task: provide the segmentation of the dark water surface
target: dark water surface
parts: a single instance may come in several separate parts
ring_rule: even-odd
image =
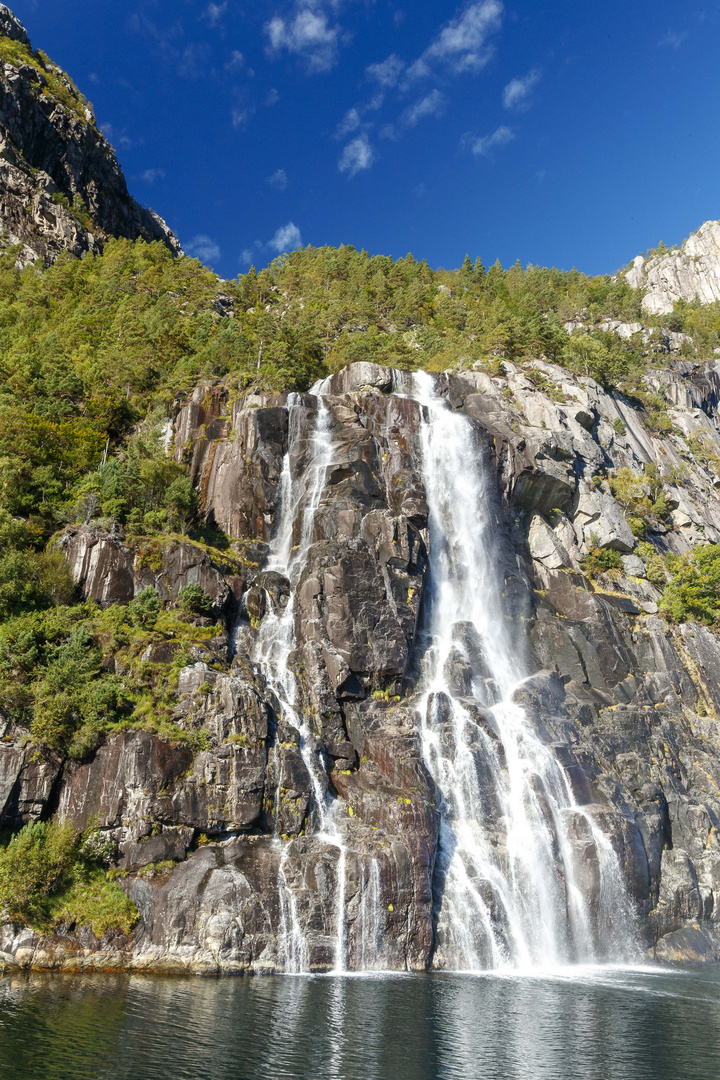
[[[15,1080],[322,1080],[656,1080],[718,1080],[720,1076],[720,972],[716,969],[693,971],[577,970],[569,974],[527,977],[429,975],[353,977],[269,977],[179,980],[113,976],[25,976],[0,979],[0,1077]]]

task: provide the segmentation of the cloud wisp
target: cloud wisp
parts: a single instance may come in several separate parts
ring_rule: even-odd
[[[447,98],[440,90],[436,88],[409,108],[403,115],[403,122],[411,127],[416,126],[419,121],[428,117],[439,117],[443,115],[447,106]]]
[[[197,258],[206,264],[220,259],[221,253],[219,246],[211,237],[205,234],[198,234],[188,243],[184,245],[184,250],[189,256]]]
[[[455,74],[479,71],[486,65],[494,51],[488,40],[501,29],[504,7],[502,0],[483,0],[471,4],[444,27],[423,54],[408,70],[408,79],[428,76],[436,65],[440,65]]]
[[[280,192],[284,192],[286,190],[288,183],[288,176],[284,169],[280,168],[267,178],[267,182],[271,187]]]
[[[503,149],[515,139],[515,135],[511,128],[504,126],[500,126],[490,135],[479,137],[469,134],[462,137],[461,144],[468,149],[474,156],[490,156],[494,151]]]
[[[338,170],[342,173],[347,173],[348,178],[352,178],[362,171],[370,169],[375,159],[374,151],[370,143],[367,135],[363,133],[346,145],[338,163]]]
[[[524,76],[512,79],[504,88],[502,98],[504,107],[509,110],[523,110],[529,107],[532,92],[540,80],[541,76],[539,69],[533,69]]]
[[[366,72],[366,76],[369,80],[374,82],[384,89],[390,89],[395,87],[398,83],[401,75],[405,68],[405,63],[394,53],[381,62],[373,64],[367,67]]]
[[[212,28],[216,27],[220,22],[228,7],[228,2],[225,0],[221,3],[209,3],[203,15],[203,16],[209,23]]]
[[[272,18],[265,26],[270,56],[277,55],[284,51],[299,56],[305,63],[310,73],[319,73],[329,71],[336,62],[337,58],[340,29],[337,25],[331,25],[325,12],[317,7],[303,6],[295,14],[294,18],[286,19],[278,15]]]
[[[397,140],[403,128],[414,128],[423,119],[443,116],[450,103],[446,91],[449,78],[478,73],[487,64],[494,52],[493,37],[501,30],[504,11],[502,0],[475,0],[457,11],[454,17],[440,28],[423,53],[408,64],[395,51],[381,61],[366,66],[365,77],[375,88],[373,99],[349,110],[337,130],[338,138],[357,130],[365,132],[348,144],[340,160],[340,170],[352,176],[373,164],[373,155],[367,134],[374,126],[368,114],[376,113],[391,96],[400,111],[394,122],[381,123],[377,133],[381,139]],[[402,102],[423,78],[440,83],[402,110]],[[515,88],[509,92],[515,107],[520,107],[521,89]],[[524,94],[526,98],[538,76],[531,71]]]
[[[683,45],[688,36],[687,31],[676,31],[668,30],[666,34],[658,41],[658,47],[668,47],[677,50]]]
[[[165,171],[160,168],[149,168],[141,174],[140,179],[145,183],[152,185],[158,180],[165,179],[166,175]]]
[[[300,229],[292,222],[288,222],[287,224],[278,228],[273,238],[269,241],[267,246],[271,249],[280,254],[295,250],[302,246],[302,238]]]

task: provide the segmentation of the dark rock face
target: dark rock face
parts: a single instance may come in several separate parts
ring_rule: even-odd
[[[149,553],[125,543],[120,533],[110,533],[91,527],[83,526],[65,533],[60,542],[76,583],[86,599],[93,599],[104,606],[116,603],[129,603],[143,588],[154,587],[163,601],[176,601],[181,589],[188,585],[200,585],[211,600],[210,614],[217,618],[230,615],[236,608],[244,587],[243,580],[234,562],[218,566],[202,548],[189,542],[167,546]]]
[[[300,478],[311,466],[311,438],[319,405],[313,395],[240,399],[230,410],[224,386],[200,386],[176,418],[175,453],[188,456],[207,514],[239,542],[254,542],[255,564],[234,580],[189,543],[166,551],[153,570],[120,538],[82,528],[66,539],[66,552],[82,590],[104,603],[128,600],[147,583],[171,600],[184,582],[197,581],[211,594],[216,615],[236,622],[236,651],[226,665],[200,656],[179,675],[176,721],[181,732],[205,732],[205,748],[196,752],[140,731],[118,732],[83,763],[36,762],[21,732],[0,724],[0,811],[4,827],[56,812],[81,826],[93,819],[115,844],[126,887],[143,916],[131,939],[101,942],[70,937],[52,943],[7,926],[0,933],[0,950],[24,965],[207,971],[327,969],[336,962],[339,933],[348,966],[422,969],[432,964],[436,947],[433,902],[440,824],[435,787],[423,759],[415,683],[428,554],[427,507],[419,462],[422,409],[403,394],[404,376],[373,365],[354,365],[325,383],[332,447],[302,572],[295,583],[262,562],[279,520],[283,468]],[[709,629],[692,625],[671,627],[657,616],[658,592],[644,576],[644,561],[633,554],[612,579],[587,580],[581,562],[590,542],[624,552],[628,525],[611,492],[589,482],[601,463],[635,467],[662,454],[630,409],[624,414],[628,432],[607,448],[618,403],[593,383],[544,365],[566,394],[563,404],[539,392],[516,372],[494,380],[479,372],[448,377],[444,383],[451,404],[472,418],[478,446],[495,476],[494,507],[507,609],[532,676],[519,685],[514,698],[564,768],[575,798],[569,834],[592,919],[601,937],[613,938],[612,918],[600,909],[598,856],[587,826],[589,813],[614,849],[636,908],[638,947],[663,960],[716,959],[720,952],[720,736],[720,643]],[[484,747],[498,745],[487,659],[470,623],[455,624],[446,682],[467,710],[481,787]],[[307,740],[281,719],[275,689],[266,685],[253,648],[264,619],[285,609],[293,596],[294,648],[288,659],[297,687],[297,708],[308,721]],[[667,550],[686,550],[701,526],[707,539],[720,539],[720,498],[698,472],[679,493],[671,531],[657,537]],[[317,832],[317,782],[333,796],[346,855]],[[446,702],[437,694],[430,717],[441,739],[453,739]],[[503,824],[488,793],[485,813],[501,844]],[[320,781],[307,770],[309,750],[324,762]],[[295,509],[293,544],[300,543],[302,499]],[[155,876],[138,870],[160,864]]]
[[[24,244],[23,263],[38,257],[51,263],[63,249],[77,256],[97,248],[109,236],[163,241],[175,254],[181,252],[178,240],[162,220],[131,198],[114,152],[97,127],[90,107],[72,110],[50,93],[42,93],[47,81],[42,73],[29,63],[16,66],[5,62],[0,69],[0,211],[7,244]],[[0,34],[31,48],[25,28],[6,6],[0,4]],[[75,196],[81,196],[94,225],[89,230],[70,209],[57,200],[58,194],[71,204]],[[72,89],[66,75],[56,68],[52,74]]]

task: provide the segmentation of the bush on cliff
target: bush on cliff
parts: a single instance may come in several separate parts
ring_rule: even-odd
[[[672,575],[670,583],[665,587],[660,603],[660,609],[674,622],[694,621],[709,625],[717,625],[720,621],[720,545],[715,544],[697,548],[683,556],[667,556],[665,565]]]
[[[12,837],[4,850],[0,849],[0,910],[9,920],[45,933],[64,925],[88,926],[98,938],[112,930],[128,934],[138,919],[136,907],[118,885],[108,879],[103,869],[90,833],[78,833],[67,823],[40,822],[29,824]]]
[[[88,755],[109,732],[127,727],[138,727],[202,748],[206,736],[201,730],[190,732],[174,723],[177,704],[175,693],[179,669],[188,662],[188,650],[198,641],[206,641],[219,631],[216,626],[198,627],[189,623],[183,609],[163,608],[154,589],[143,590],[130,606],[113,605],[103,611],[92,602],[31,613],[0,623],[0,695],[5,713],[17,724],[27,727],[40,750],[80,759]],[[171,663],[151,663],[144,659],[148,646],[170,643],[175,651]]]

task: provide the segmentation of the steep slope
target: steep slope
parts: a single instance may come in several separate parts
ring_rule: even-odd
[[[3,246],[24,244],[23,262],[39,257],[51,263],[62,250],[75,255],[101,247],[104,240],[112,236],[162,241],[175,253],[181,252],[178,240],[157,214],[140,206],[131,196],[112,147],[98,130],[93,111],[68,76],[40,51],[33,52],[26,30],[6,6],[0,4],[0,222],[3,232]]]
[[[681,248],[665,249],[652,254],[649,258],[636,257],[630,270],[625,273],[625,278],[632,287],[646,290],[642,303],[643,309],[651,314],[662,315],[672,312],[674,303],[680,300],[691,302],[697,300],[704,304],[720,301],[720,221],[707,221],[685,241]]]

